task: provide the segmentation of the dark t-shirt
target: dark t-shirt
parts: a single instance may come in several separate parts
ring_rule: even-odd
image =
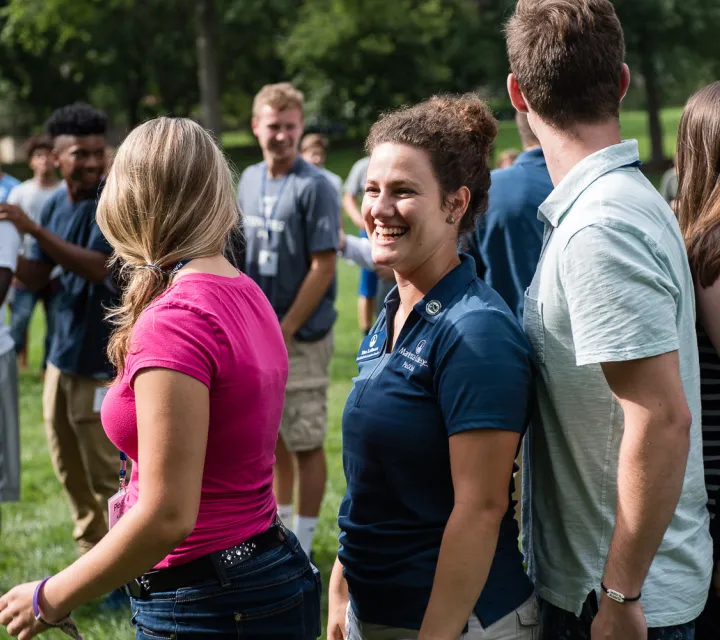
[[[106,309],[115,305],[117,301],[117,294],[107,283],[93,283],[74,273],[64,270],[60,278],[61,287],[56,305],[55,328],[48,361],[63,372],[99,378],[112,377],[113,370],[107,359],[106,351],[111,327],[105,319]],[[100,231],[95,221],[96,203],[93,199],[74,203],[70,201],[66,189],[61,189],[46,204],[41,213],[40,224],[67,242],[108,255],[112,254],[112,249]],[[34,241],[28,251],[27,258],[55,266],[55,261]]]
[[[243,172],[238,189],[238,200],[242,212],[247,245],[245,251],[245,272],[259,285],[270,301],[280,321],[291,307],[310,268],[312,253],[337,250],[339,238],[339,204],[337,194],[331,184],[319,170],[298,157],[287,176],[273,179],[268,177],[265,163],[253,165]],[[321,339],[331,330],[337,316],[334,306],[337,285],[334,280],[322,300],[295,337],[301,340],[314,341]]]
[[[460,266],[447,275],[413,308],[391,354],[385,349],[399,300],[397,288],[389,296],[385,308],[358,353],[359,372],[346,404],[343,419],[343,464],[348,488],[337,519],[341,531],[339,555],[349,587],[353,609],[362,622],[419,630],[430,596],[443,535],[455,503],[448,440],[458,433],[478,429],[498,429],[524,433],[528,423],[533,391],[531,348],[517,321],[497,294],[476,277],[474,261],[465,255]],[[484,588],[474,610],[485,628],[521,605],[533,592],[518,546],[518,530],[512,501],[501,524],[494,559]]]

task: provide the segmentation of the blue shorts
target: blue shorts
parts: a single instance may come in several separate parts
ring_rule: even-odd
[[[374,271],[365,269],[361,269],[361,273],[358,294],[361,297],[372,299],[376,297],[378,285],[378,278]],[[359,234],[360,237],[368,237],[365,230],[361,230]]]

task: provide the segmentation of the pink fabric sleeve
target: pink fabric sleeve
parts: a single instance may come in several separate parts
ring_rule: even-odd
[[[126,378],[132,386],[135,377],[141,370],[149,368],[163,368],[179,372],[195,378],[209,388],[220,367],[220,352],[217,336],[211,318],[200,310],[174,301],[168,301],[149,308],[143,313],[134,327],[130,351],[126,363]]]

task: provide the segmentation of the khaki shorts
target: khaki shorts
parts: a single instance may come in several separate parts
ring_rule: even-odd
[[[280,429],[280,433],[287,449],[292,452],[311,451],[323,447],[327,426],[327,392],[329,384],[329,368],[333,350],[333,335],[331,331],[327,336],[317,342],[304,342],[293,340],[289,348],[289,374],[285,397],[284,409]]]

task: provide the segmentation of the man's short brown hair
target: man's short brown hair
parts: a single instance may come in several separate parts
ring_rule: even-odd
[[[619,115],[621,74],[625,53],[624,35],[611,0],[518,0],[514,14],[508,22],[505,29],[508,54],[511,69],[530,108],[544,120],[561,128],[576,123],[595,123]]]
[[[304,94],[289,83],[285,82],[273,84],[265,85],[254,98],[253,107],[253,115],[257,116],[260,110],[267,105],[279,111],[283,111],[287,109],[297,108],[302,112],[304,108]]]
[[[329,141],[327,137],[323,135],[315,133],[311,133],[304,136],[301,142],[300,148],[301,154],[311,149],[320,149],[325,154],[327,154],[329,146]]]

